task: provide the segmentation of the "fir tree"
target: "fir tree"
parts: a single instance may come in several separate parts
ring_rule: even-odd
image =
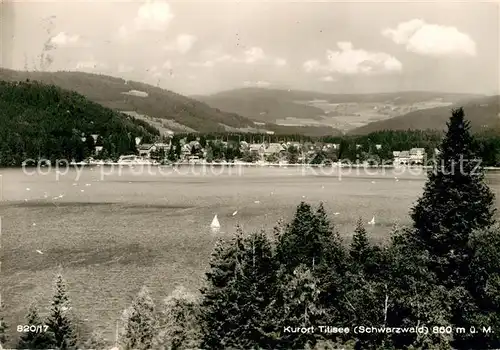
[[[238,326],[233,335],[233,344],[241,349],[273,347],[275,324],[269,311],[269,306],[274,302],[276,293],[276,273],[277,267],[275,261],[271,243],[265,232],[259,232],[250,235],[244,239],[244,247],[233,285],[233,294],[235,298],[234,309],[237,314],[236,322]]]
[[[295,215],[292,221],[286,228],[280,238],[277,248],[277,259],[291,274],[296,267],[303,264],[311,268],[319,263],[319,257],[321,250],[321,243],[315,226],[316,218],[310,205],[302,201],[297,208]]]
[[[202,348],[221,348],[226,334],[226,328],[229,306],[229,295],[232,281],[236,274],[236,259],[237,251],[242,249],[242,241],[241,232],[237,232],[231,241],[218,240],[216,244],[211,256],[210,265],[209,269],[206,273],[206,284],[201,290],[202,297],[200,315],[200,321],[202,332]]]
[[[17,348],[20,349],[47,349],[52,345],[52,341],[49,333],[45,333],[44,325],[39,315],[38,309],[35,303],[30,305],[28,313],[26,317],[26,325],[32,326],[36,327],[41,326],[41,332],[37,331],[33,332],[26,332],[21,335]]]
[[[167,155],[167,159],[172,162],[174,162],[176,160],[176,156],[174,144],[173,142],[170,147]]]
[[[318,280],[318,287],[320,291],[319,298],[321,307],[327,310],[328,318],[329,323],[344,323],[346,311],[343,307],[345,303],[345,293],[348,286],[346,279],[346,274],[348,270],[348,264],[346,251],[340,236],[330,221],[321,202],[314,215],[313,228],[316,233],[314,236],[318,239],[318,246],[315,261],[312,272]]]
[[[412,327],[416,325],[424,327],[442,326],[446,327],[451,324],[451,304],[448,290],[442,286],[436,286],[436,277],[429,267],[430,255],[428,251],[421,251],[415,243],[416,237],[411,228],[396,228],[391,234],[391,243],[387,252],[388,260],[388,272],[386,282],[389,287],[387,318],[385,324],[390,327]],[[447,335],[429,333],[425,335],[408,333],[404,334],[392,334],[390,338],[396,348],[406,348],[412,344],[418,348],[432,348],[441,344],[449,344],[450,340]]]
[[[326,311],[322,306],[319,298],[320,292],[319,285],[319,281],[305,265],[301,265],[294,270],[292,276],[284,271],[285,275],[281,280],[286,282],[280,285],[278,299],[280,302],[275,305],[274,310],[277,325],[280,333],[280,337],[273,349],[303,349],[307,347],[314,347],[322,337],[319,332],[307,332],[305,333],[284,331],[288,327],[302,327],[307,328],[326,324]]]
[[[488,229],[475,231],[470,243],[470,247],[473,252],[471,264],[471,270],[475,272],[469,276],[469,284],[474,287],[471,294],[475,300],[474,308],[468,311],[464,317],[469,325],[481,330],[485,327],[486,330],[490,326],[493,332],[479,332],[475,334],[470,333],[466,340],[468,346],[473,346],[477,348],[500,348],[500,333],[494,330],[500,329],[500,227],[496,226]]]
[[[125,311],[123,316],[124,320],[124,327],[121,338],[121,342],[125,350],[142,350],[151,349],[154,338],[158,332],[157,319],[154,302],[151,297],[147,288],[144,286],[132,302],[132,305]]]
[[[354,262],[359,265],[363,265],[368,258],[370,251],[371,246],[368,240],[366,229],[365,229],[361,218],[359,218],[357,222],[350,248],[350,255]]]
[[[423,196],[419,200],[411,212],[418,243],[422,249],[429,250],[432,270],[437,274],[437,278],[447,285],[463,284],[464,277],[470,273],[469,266],[468,242],[472,233],[475,229],[489,228],[494,222],[494,195],[484,182],[484,173],[474,152],[474,141],[469,132],[469,122],[464,120],[464,112],[461,108],[452,112],[447,132],[440,147],[440,153],[437,158],[437,165],[433,171],[429,173]]]
[[[456,326],[467,326],[473,314],[481,314],[482,310],[477,310],[477,290],[470,277],[477,272],[471,268],[473,253],[470,243],[475,230],[488,229],[494,224],[494,196],[484,181],[484,172],[475,153],[475,142],[469,131],[469,124],[464,118],[464,112],[461,108],[453,111],[448,126],[448,130],[442,142],[435,169],[428,174],[428,180],[425,186],[423,195],[412,210],[413,230],[408,231],[410,236],[404,242],[415,246],[411,249],[412,259],[418,259],[418,256],[426,256],[426,267],[430,273],[425,279],[434,276],[432,283],[437,287],[442,286],[447,292],[442,301],[442,307],[449,307],[449,322]],[[457,334],[453,342],[453,346],[460,348],[469,346],[468,335]]]
[[[173,291],[171,295],[165,299],[164,306],[162,313],[160,331],[154,342],[153,347],[156,349],[168,349],[170,350],[199,348],[200,332],[198,321],[199,307],[199,301],[197,297],[187,291],[182,286]]]
[[[60,350],[72,349],[76,349],[77,338],[70,312],[71,307],[69,298],[67,294],[66,284],[61,274],[58,274],[56,277],[54,294],[49,315],[47,320],[48,332],[52,339],[52,345]]]
[[[342,271],[342,266],[345,262],[345,248],[344,250],[342,239],[329,219],[324,208],[323,203],[320,203],[314,215],[313,226],[316,233],[314,236],[318,239],[318,243],[316,244],[318,251],[313,271],[317,270],[317,266],[324,265],[330,268],[335,267],[338,271]]]
[[[252,234],[244,239],[240,230],[231,245],[224,247],[218,246],[212,266],[211,273],[207,274],[208,287],[203,292],[202,310],[203,318],[203,348],[229,348],[248,349],[268,347],[273,347],[275,325],[272,321],[268,309],[275,296],[275,266],[271,242],[263,232]],[[223,283],[219,277],[226,277]]]
[[[182,152],[182,147],[180,143],[178,141],[175,146],[175,159],[180,159]]]

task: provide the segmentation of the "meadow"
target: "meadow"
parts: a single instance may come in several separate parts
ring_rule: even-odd
[[[392,170],[371,170],[370,174],[350,172],[342,174],[297,168],[219,168],[203,173],[188,167],[177,171],[167,170],[149,173],[126,168],[112,172],[105,167],[86,168],[80,174],[73,170],[64,175],[51,171],[45,174],[26,175],[22,169],[1,169],[0,215],[2,219],[1,243],[2,301],[6,308],[6,319],[14,332],[16,324],[22,324],[28,305],[36,298],[42,308],[48,307],[55,273],[61,268],[68,285],[74,308],[82,320],[94,329],[100,328],[112,338],[115,322],[142,286],[147,285],[158,303],[177,286],[182,285],[194,292],[200,287],[216,238],[230,236],[240,224],[245,232],[265,229],[270,232],[277,219],[289,219],[300,201],[316,204],[322,201],[337,229],[348,241],[358,216],[367,222],[374,216],[377,224],[366,226],[371,238],[378,242],[385,242],[393,224],[409,224],[408,210],[422,192],[426,174],[394,174]],[[489,172],[486,180],[497,195],[500,190],[500,173]],[[213,232],[208,226],[216,213],[221,224],[220,232]]]

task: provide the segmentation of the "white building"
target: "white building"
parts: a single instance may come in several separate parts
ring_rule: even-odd
[[[163,149],[166,153],[170,148],[171,144],[169,143],[155,143],[153,144],[144,144],[140,146],[139,147],[139,155],[145,157],[149,158],[151,157],[151,153],[156,152]]]
[[[397,152],[397,156],[394,157],[394,161],[393,162],[394,166],[405,165],[409,165],[410,163],[410,156],[409,151],[396,151],[392,153],[394,154],[393,155]]]
[[[393,151],[393,155],[394,159],[393,163],[395,166],[400,165],[423,165],[425,156],[425,148],[413,148],[409,151]]]
[[[409,152],[410,160],[410,164],[415,164],[422,165],[424,162],[425,153],[425,149],[423,148],[412,148]]]

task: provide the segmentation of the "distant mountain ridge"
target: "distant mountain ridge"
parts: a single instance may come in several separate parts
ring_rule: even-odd
[[[390,119],[371,123],[351,131],[350,134],[357,135],[362,135],[383,130],[406,130],[410,129],[417,130],[424,130],[428,129],[439,130],[444,130],[452,108],[463,107],[467,119],[471,125],[471,131],[476,133],[486,131],[500,132],[500,95],[476,98],[468,101],[459,101],[448,107],[440,107],[429,109],[416,111]]]
[[[74,71],[54,72],[31,72],[2,69],[0,71],[0,80],[11,81],[23,81],[27,79],[39,81],[46,84],[51,84],[67,90],[78,92],[94,102],[118,111],[137,113],[139,117],[158,128],[178,132],[264,132],[268,131],[279,133],[297,134],[301,133],[316,136],[335,134],[341,133],[333,128],[306,127],[302,128],[292,127],[286,127],[269,123],[265,125],[258,125],[252,120],[234,113],[222,111],[211,107],[207,104],[167,90],[147,84],[104,75],[100,75]]]
[[[374,121],[384,120],[399,116],[413,111],[440,106],[445,106],[483,96],[475,94],[468,94],[416,91],[364,94],[333,94],[317,92],[294,90],[284,90],[261,88],[243,88],[241,89],[229,90],[206,96],[197,95],[192,97],[204,102],[212,107],[229,112],[233,112],[253,120],[284,125],[305,125],[326,126],[340,129],[346,132]]]

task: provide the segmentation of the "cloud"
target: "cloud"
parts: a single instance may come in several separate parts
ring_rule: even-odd
[[[251,64],[262,60],[266,58],[266,56],[262,48],[258,47],[252,47],[244,52],[244,56],[245,56],[244,62],[247,63]]]
[[[285,59],[281,58],[276,58],[274,61],[275,65],[278,66],[284,66],[288,63],[287,62]]]
[[[168,60],[164,62],[162,66],[163,69],[171,70],[173,66],[172,65],[171,61]]]
[[[219,51],[211,50],[206,50],[202,53],[206,56],[212,57],[210,59],[200,62],[190,62],[189,65],[193,67],[202,67],[209,68],[214,66],[219,63],[226,62],[239,62],[241,61],[231,55],[226,54],[222,54],[221,55]]]
[[[283,66],[287,64],[286,60],[282,58],[267,55],[261,47],[252,47],[235,56],[222,53],[220,49],[206,49],[201,52],[202,56],[207,59],[200,62],[192,62],[188,65],[195,67],[212,67],[220,63],[236,63],[253,64],[259,62],[261,62],[278,66]]]
[[[327,62],[323,65],[317,60],[309,60],[304,63],[303,67],[306,72],[333,72],[347,75],[362,74],[369,75],[402,71],[402,63],[394,57],[384,52],[372,52],[360,49],[354,49],[352,43],[348,42],[337,42],[338,50],[327,50]]]
[[[303,67],[306,72],[311,72],[316,71],[322,69],[320,62],[317,60],[309,60],[305,62],[304,61]]]
[[[133,71],[134,69],[134,68],[130,66],[123,63],[120,63],[118,66],[118,72],[121,73],[128,73]]]
[[[177,51],[183,54],[184,54],[191,50],[191,49],[195,43],[196,43],[197,39],[195,36],[188,34],[182,34],[177,37],[175,42],[166,46],[165,45],[165,50],[172,51]]]
[[[244,86],[251,87],[267,87],[271,85],[271,83],[266,81],[244,81],[243,84]]]
[[[149,31],[164,32],[167,28],[174,17],[175,17],[169,4],[162,0],[147,0],[146,2],[142,2],[142,4],[139,8],[135,17],[131,22],[131,24],[127,24],[121,25],[115,34],[115,37],[121,41],[128,41],[135,38],[137,33],[143,31]]]
[[[158,0],[154,1],[149,0],[142,5],[141,5],[134,20],[135,28],[136,30],[157,31],[162,31],[166,29],[174,17],[170,6],[167,2]]]
[[[79,42],[80,38],[78,35],[69,35],[64,32],[60,32],[55,36],[51,38],[50,42],[58,46],[67,46],[75,44]]]
[[[390,39],[395,43],[401,45],[406,45],[407,51],[413,52],[422,55],[436,56],[453,55],[461,55],[476,56],[476,44],[468,35],[459,31],[456,27],[430,24],[420,19],[414,19],[409,21],[400,23],[395,29],[388,28],[383,30],[381,34]]]
[[[155,65],[145,70],[151,75],[151,76],[155,78],[159,78],[162,77],[163,74],[161,69],[157,66]]]
[[[214,59],[215,62],[220,63],[218,62],[223,62],[236,61],[236,60],[233,56],[226,54],[219,56]]]
[[[193,67],[213,67],[215,65],[214,61],[208,60],[207,61],[201,62],[190,62],[189,65]]]
[[[323,76],[325,77],[321,77],[319,80],[323,82],[333,82],[337,80],[331,76]]]

